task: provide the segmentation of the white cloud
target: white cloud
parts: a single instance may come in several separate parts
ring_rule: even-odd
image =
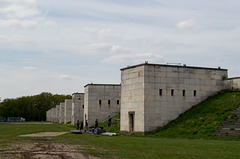
[[[195,20],[191,19],[190,20],[182,21],[176,24],[176,27],[179,29],[196,29],[200,28],[200,26]]]
[[[0,13],[4,14],[8,18],[17,19],[29,17],[36,15],[40,14],[39,13],[39,12],[34,6],[18,5],[14,4],[9,6],[8,6],[4,8],[0,9]]]
[[[160,55],[152,53],[139,53],[133,54],[134,53],[130,54],[119,54],[111,56],[107,58],[102,61],[103,63],[112,64],[133,64],[142,63],[146,61],[157,63],[160,63],[164,62],[164,58]]]
[[[72,80],[74,78],[72,76],[64,74],[62,74],[58,76],[59,79],[66,80]]]
[[[111,48],[111,52],[118,53],[126,53],[130,51],[130,49],[122,47],[118,45],[113,45]]]
[[[112,28],[103,28],[105,29],[100,29],[98,32],[99,37],[103,38],[106,37],[118,37],[122,35],[116,30]]]
[[[25,71],[37,71],[38,69],[38,68],[31,66],[25,66],[21,68]]]

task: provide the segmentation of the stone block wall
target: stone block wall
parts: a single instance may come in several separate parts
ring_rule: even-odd
[[[71,122],[72,108],[72,99],[67,99],[65,100],[64,113],[64,124],[69,123],[67,122]]]
[[[240,90],[240,77],[235,77],[233,78],[229,78],[224,81],[225,89],[232,90]]]
[[[172,120],[176,119],[181,114],[190,109],[194,105],[204,100],[209,96],[223,89],[224,89],[223,77],[227,76],[227,70],[223,69],[179,66],[152,64],[143,64],[121,69],[121,86],[122,84],[121,93],[121,131],[126,132],[132,131],[138,133],[144,133],[151,132],[159,128],[164,126]]]
[[[56,123],[57,118],[56,117],[56,107],[52,108],[52,115],[51,122]]]
[[[76,125],[77,120],[82,121],[80,120],[84,120],[84,93],[73,93],[72,98],[72,111],[71,118],[72,116],[71,121],[72,125]]]
[[[47,111],[46,114],[46,121],[51,121],[51,109]]]
[[[95,124],[95,120],[97,119],[100,121],[106,118],[112,113],[116,112],[120,112],[120,95],[121,87],[120,85],[102,84],[89,84],[84,87],[84,127],[85,125],[85,121],[87,118],[89,125],[90,126],[91,126]]]
[[[65,109],[64,111],[65,106],[65,102],[61,102],[63,103],[60,103],[59,110],[59,123],[63,123],[64,121],[64,113]]]

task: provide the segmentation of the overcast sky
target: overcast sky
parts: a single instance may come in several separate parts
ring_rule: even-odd
[[[220,66],[229,70],[229,77],[240,76],[240,0],[234,0],[180,0],[120,0],[116,1],[112,0],[0,0],[0,98],[5,99],[38,94],[42,92],[50,92],[54,94],[71,94],[75,92],[83,92],[84,85],[91,83],[120,83],[120,68],[145,62],[162,64],[169,63],[180,63],[192,66],[215,67]]]

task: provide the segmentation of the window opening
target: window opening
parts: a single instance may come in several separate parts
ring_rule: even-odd
[[[194,90],[194,96],[196,96],[197,92],[198,91]]]
[[[174,89],[171,89],[171,96],[174,96]]]
[[[159,95],[162,96],[162,89],[159,89]]]

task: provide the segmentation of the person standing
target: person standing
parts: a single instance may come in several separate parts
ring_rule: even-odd
[[[83,130],[83,121],[81,120],[80,126],[80,130]]]
[[[109,115],[108,123],[108,127],[110,127],[111,126],[112,118],[111,119]]]
[[[78,119],[76,124],[77,126],[77,130],[79,130],[79,120]]]
[[[86,119],[85,124],[85,128],[87,132],[88,130],[88,121]]]
[[[98,119],[96,119],[95,124],[95,128],[99,127],[98,126]]]

